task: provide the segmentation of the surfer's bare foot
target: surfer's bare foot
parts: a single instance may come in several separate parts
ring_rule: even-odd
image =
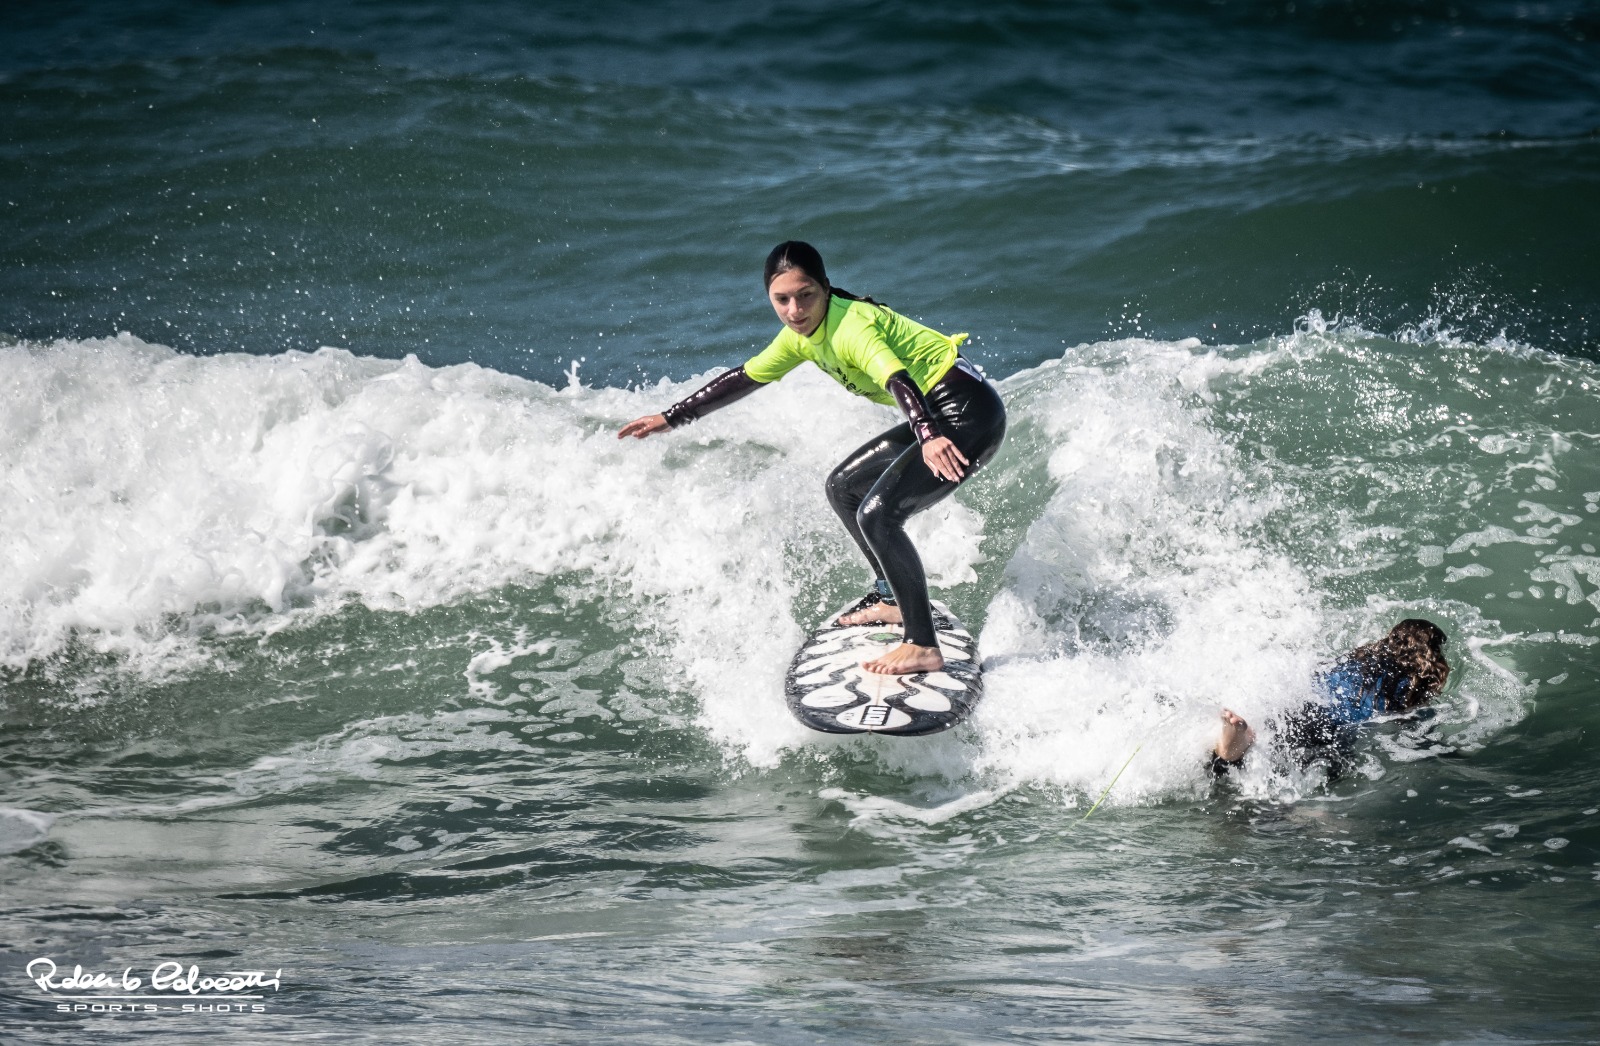
[[[941,670],[945,664],[938,647],[927,647],[902,643],[882,656],[871,661],[863,662],[863,668],[870,672],[889,675],[924,673]]]
[[[903,617],[898,606],[885,602],[877,602],[855,612],[843,614],[838,619],[839,624],[847,626],[870,624],[903,624]]]
[[[1214,749],[1215,755],[1227,762],[1234,762],[1242,758],[1250,748],[1256,739],[1255,732],[1243,718],[1227,709],[1223,709],[1221,713],[1222,725],[1218,741]]]

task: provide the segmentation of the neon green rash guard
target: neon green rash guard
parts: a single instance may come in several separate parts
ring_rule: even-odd
[[[895,401],[884,385],[892,375],[904,369],[924,394],[948,372],[957,357],[958,346],[969,337],[965,333],[947,336],[888,309],[865,302],[831,296],[826,319],[809,338],[785,327],[764,350],[743,364],[745,373],[756,382],[769,383],[781,378],[808,359],[850,391],[881,404],[895,406]]]

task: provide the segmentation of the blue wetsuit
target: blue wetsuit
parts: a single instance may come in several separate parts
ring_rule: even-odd
[[[1384,666],[1369,666],[1349,659],[1338,663],[1318,680],[1331,700],[1326,712],[1341,724],[1356,724],[1367,720],[1378,714],[1401,710],[1406,706],[1403,696],[1413,684],[1411,677],[1399,671],[1384,671]]]
[[[1354,742],[1356,726],[1376,716],[1405,710],[1404,696],[1415,681],[1395,665],[1352,659],[1342,660],[1317,678],[1317,683],[1326,695],[1325,700],[1309,702],[1298,711],[1285,716],[1282,732],[1289,747],[1300,750],[1303,763],[1322,755],[1338,758],[1347,755]]]

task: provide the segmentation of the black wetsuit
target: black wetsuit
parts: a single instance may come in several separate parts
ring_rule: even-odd
[[[950,439],[967,459],[966,477],[994,457],[1006,432],[1006,413],[998,392],[968,361],[960,358],[924,395],[903,371],[891,376],[886,386],[909,418],[858,448],[829,475],[826,486],[828,499],[880,579],[886,580],[903,615],[905,642],[936,648],[937,643],[922,562],[904,529],[906,520],[952,493],[960,483],[935,477],[923,459],[920,444],[942,435]],[[748,377],[740,367],[726,372],[664,413],[674,428],[754,392],[763,384]]]
[[[956,489],[959,483],[935,476],[924,460],[911,420],[880,434],[854,451],[827,477],[827,498],[878,576],[887,580],[904,619],[905,642],[921,646],[937,646],[923,565],[904,528],[910,516],[937,503]],[[940,429],[967,458],[966,476],[989,461],[1000,448],[1006,429],[1006,413],[998,392],[966,360],[959,360],[926,394],[925,400]]]

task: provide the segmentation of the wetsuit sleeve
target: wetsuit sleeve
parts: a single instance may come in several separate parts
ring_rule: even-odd
[[[745,368],[741,366],[725,372],[688,397],[669,407],[663,414],[671,427],[678,428],[722,407],[741,399],[762,386],[761,382],[755,381],[746,374]]]
[[[808,358],[798,349],[786,330],[780,333],[764,350],[746,362],[741,369],[752,380],[764,384],[779,380]]]
[[[887,378],[884,384],[907,417],[913,432],[920,444],[930,440],[944,435],[933,412],[907,371],[903,367]]]

